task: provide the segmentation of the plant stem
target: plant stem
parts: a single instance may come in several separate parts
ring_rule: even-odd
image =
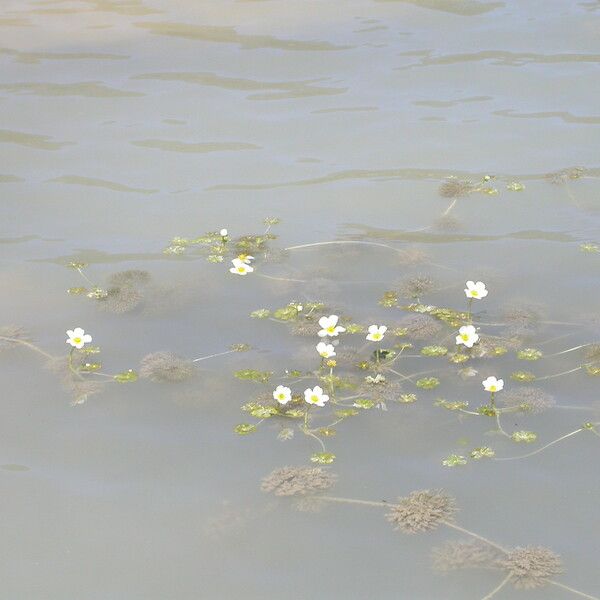
[[[599,598],[595,596],[592,596],[561,583],[552,580],[548,580],[548,583],[555,586],[570,592],[581,597],[585,598],[589,600],[599,600]]]
[[[221,356],[236,352],[236,350],[230,350],[226,351],[209,355],[197,358],[192,360],[192,362],[197,362],[209,359],[215,357]]]
[[[37,346],[27,341],[16,338],[9,337],[5,336],[0,336],[0,340],[2,340],[13,343],[17,343],[29,348],[30,349],[41,354],[47,358],[51,359],[56,357],[46,352]]]
[[[536,450],[532,452],[527,454],[514,457],[502,457],[498,458],[494,457],[493,460],[501,461],[512,460],[520,459],[529,457],[539,453],[548,448],[584,430],[586,428],[582,427],[580,428],[560,437]]]
[[[495,587],[492,591],[485,596],[482,600],[489,600],[498,593],[501,589],[505,587],[505,585],[509,583],[509,582],[512,577],[512,573],[509,573],[502,581],[499,585]]]

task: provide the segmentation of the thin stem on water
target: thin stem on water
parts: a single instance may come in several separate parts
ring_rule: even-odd
[[[537,454],[554,445],[562,441],[579,433],[585,429],[584,427],[581,427],[549,443],[534,451],[527,454],[514,457],[494,457],[493,460],[501,461],[512,460],[520,459],[530,457]]]
[[[209,355],[197,358],[192,360],[192,362],[197,362],[205,360],[216,357],[225,355],[236,352],[236,350],[230,350],[226,351]]]
[[[47,358],[51,359],[55,357],[54,356],[46,352],[37,346],[25,340],[23,340],[6,336],[0,336],[0,340],[1,340],[13,343],[17,343],[29,348],[30,349],[41,354]]]
[[[489,600],[492,598],[501,590],[508,584],[512,577],[512,573],[509,573],[500,583],[499,585],[495,587],[492,591],[482,598],[482,600]]]

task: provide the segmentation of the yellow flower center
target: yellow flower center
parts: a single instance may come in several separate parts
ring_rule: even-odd
[[[243,266],[239,266],[237,269],[237,270],[239,273],[243,273],[245,272],[245,268]]]
[[[77,344],[81,343],[82,341],[83,340],[79,337],[75,337],[77,338],[73,338],[73,341]]]
[[[497,387],[495,385],[491,385],[489,388],[490,393],[491,392],[495,392],[497,391]]]
[[[326,328],[326,331],[329,333],[334,333],[335,331],[335,326],[330,326]]]
[[[311,402],[316,403],[318,403],[319,399],[319,397],[318,396],[313,394],[311,397]]]
[[[285,399],[285,395],[284,393],[280,393],[278,397],[280,400],[284,400]]]
[[[381,339],[381,334],[379,333],[374,333],[373,335],[373,339],[377,340]]]
[[[480,294],[477,293],[479,292],[475,290],[471,290],[471,296],[476,297]]]
[[[469,337],[469,335],[467,334],[461,334],[461,336],[460,336],[463,341],[468,341]]]

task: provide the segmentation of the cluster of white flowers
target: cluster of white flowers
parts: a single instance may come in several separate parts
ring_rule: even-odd
[[[323,390],[320,386],[316,386],[313,388],[307,388],[304,392],[305,403],[315,405],[320,407],[324,407],[325,403],[329,401],[329,397]],[[274,399],[280,404],[284,405],[292,400],[292,394],[291,389],[280,384],[273,392]]]
[[[254,269],[251,265],[251,261],[254,260],[254,257],[249,255],[240,255],[240,256],[232,260],[233,267],[229,269],[231,273],[239,275],[245,275],[254,271]]]
[[[472,325],[467,325],[460,327],[458,335],[456,337],[456,345],[463,345],[468,348],[472,348],[474,344],[478,342],[479,338],[476,327]],[[480,300],[488,295],[488,291],[484,283],[480,281],[475,282],[471,280],[466,282],[466,287],[464,290],[466,297],[471,301],[475,299]]]

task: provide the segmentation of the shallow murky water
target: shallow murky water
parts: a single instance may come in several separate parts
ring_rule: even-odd
[[[3,522],[0,597],[23,600],[175,600],[243,598],[400,598],[410,600],[467,600],[493,597],[554,600],[599,596],[598,546],[599,452],[598,352],[591,344],[600,342],[598,299],[600,224],[598,144],[600,39],[599,1],[358,0],[330,1],[1,0],[0,5],[0,189],[2,325],[23,325],[28,334],[4,328],[0,373],[3,388],[0,471]],[[415,536],[392,530],[384,507],[321,500],[320,510],[260,491],[261,478],[284,465],[309,467],[323,449],[337,458],[320,468],[339,477],[327,496],[392,503],[418,489],[443,489],[461,508],[452,522],[512,552],[513,547],[543,546],[562,557],[562,575],[552,554],[527,564],[523,581],[499,559],[480,558],[492,545],[441,551],[443,560],[471,568],[442,573],[432,568],[431,552],[448,541],[476,539],[445,524]],[[112,380],[115,373],[147,374],[156,363],[142,357],[163,349],[194,360],[244,343],[252,348],[196,362],[190,380],[174,383]],[[319,316],[341,315],[333,394],[315,349]],[[72,367],[47,355],[67,357],[64,331],[79,326],[92,335],[101,355],[74,353]],[[320,383],[332,397],[324,408],[312,407],[305,429],[303,390]],[[472,320],[481,339],[455,359],[457,327]],[[489,376],[504,378],[504,389],[495,395],[502,432],[481,382]],[[255,271],[243,277],[229,273],[230,259],[248,249]],[[484,281],[490,294],[466,308],[465,281]],[[270,216],[282,221],[267,228],[275,239],[240,247],[239,236],[264,233]],[[233,374],[244,369],[272,372],[269,383],[241,380]],[[280,383],[299,398],[280,406],[269,395]],[[367,325],[386,324],[385,340],[366,345]],[[229,233],[188,247],[185,241],[225,227]],[[449,349],[444,356],[424,356],[421,349],[434,345]],[[260,422],[256,432],[238,436],[235,426]],[[80,371],[81,362],[102,363],[100,374]],[[329,431],[322,430],[347,408],[351,413]],[[471,458],[475,448],[490,448],[494,457]],[[422,377],[438,377],[440,386],[424,390]],[[514,379],[519,371],[533,372],[534,382]],[[85,263],[85,280],[69,263]],[[376,361],[377,347],[395,352]],[[386,383],[365,383],[381,372]],[[546,584],[517,590],[520,582]]]

